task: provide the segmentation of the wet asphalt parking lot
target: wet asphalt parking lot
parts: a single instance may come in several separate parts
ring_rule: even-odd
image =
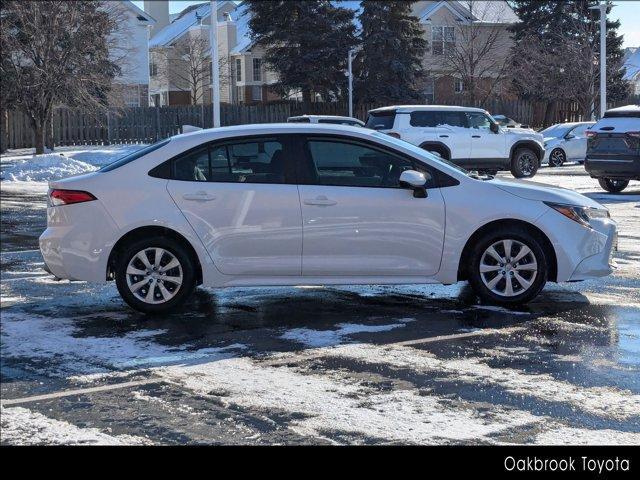
[[[464,282],[453,286],[401,286],[199,289],[188,307],[167,316],[145,317],[124,306],[113,284],[98,285],[55,280],[43,270],[36,239],[45,227],[45,189],[2,183],[1,271],[1,443],[6,444],[79,443],[122,444],[407,444],[461,444],[529,443],[548,444],[640,444],[640,184],[633,184],[622,194],[608,195],[578,165],[541,170],[534,180],[575,189],[608,206],[620,229],[617,273],[607,278],[572,284],[548,284],[538,299],[516,311],[480,305]]]

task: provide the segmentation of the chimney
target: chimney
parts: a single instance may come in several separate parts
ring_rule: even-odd
[[[151,27],[150,37],[152,37],[163,28],[169,24],[169,6],[167,0],[144,0],[144,11],[153,17],[158,22]]]

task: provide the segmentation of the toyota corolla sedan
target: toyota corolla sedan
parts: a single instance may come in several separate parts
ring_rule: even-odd
[[[504,180],[472,174],[411,144],[376,131],[340,125],[266,124],[204,130],[172,137],[124,157],[94,173],[50,182],[47,229],[40,238],[40,247],[48,270],[58,278],[96,282],[114,280],[123,299],[132,307],[148,314],[168,310],[186,301],[198,284],[210,287],[299,285],[456,283],[467,279],[483,302],[507,305],[519,304],[535,298],[547,281],[566,282],[607,275],[613,271],[612,253],[616,246],[616,225],[603,205],[572,191],[524,181]]]

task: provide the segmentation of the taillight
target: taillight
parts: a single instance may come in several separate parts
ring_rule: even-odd
[[[640,131],[633,131],[631,132],[627,132],[627,136],[628,135],[635,138],[640,138]]]
[[[586,131],[585,132],[585,136],[588,138],[592,138],[596,137],[597,133],[598,132],[588,130]]]
[[[387,132],[388,135],[398,139],[401,139],[401,137],[399,133],[395,132]]]
[[[49,195],[51,200],[51,205],[54,206],[66,205],[91,201],[97,199],[92,194],[84,191],[67,190],[59,189],[52,189]]]

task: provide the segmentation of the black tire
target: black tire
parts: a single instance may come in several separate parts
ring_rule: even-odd
[[[549,158],[549,167],[561,167],[566,161],[566,155],[562,149],[556,148],[550,153]]]
[[[620,180],[605,178],[599,178],[598,181],[601,187],[608,192],[613,193],[618,193],[624,190],[629,184],[629,180]]]
[[[511,306],[525,303],[535,298],[546,284],[548,272],[547,260],[542,245],[542,240],[536,235],[524,228],[517,226],[510,227],[506,226],[484,234],[476,241],[470,256],[468,276],[470,284],[483,303]],[[516,277],[511,276],[509,281],[513,288],[514,295],[510,296],[499,295],[490,289],[483,280],[480,270],[480,264],[488,248],[504,240],[515,240],[511,253],[516,256],[507,259],[510,261],[518,255],[520,247],[516,246],[518,242],[528,247],[533,257],[526,255],[520,262],[537,263],[536,277],[532,276],[526,279],[531,281],[530,286],[525,289],[518,281]],[[495,289],[500,289],[504,284],[506,292],[506,276],[511,274],[511,263],[507,262],[504,270],[495,271],[496,276],[502,276],[503,279],[498,281]],[[534,275],[529,271],[515,271],[516,275],[527,276]],[[504,255],[504,248],[501,252],[497,246],[496,249],[500,255]],[[495,272],[487,272],[485,280]],[[517,293],[519,289],[523,289],[521,293]],[[496,267],[501,266],[496,261]],[[493,276],[489,281],[495,279]]]
[[[534,151],[528,148],[520,148],[515,151],[511,161],[511,166],[510,171],[515,178],[530,178],[535,175],[540,165],[540,161]]]
[[[184,303],[192,294],[196,285],[196,278],[194,262],[186,248],[180,243],[170,238],[160,237],[152,237],[135,241],[125,246],[116,263],[115,274],[116,285],[121,296],[126,303],[134,309],[147,314],[162,313],[173,309]],[[178,260],[182,276],[182,282],[171,299],[161,303],[148,303],[138,298],[129,287],[127,280],[127,269],[131,260],[141,251],[155,248],[161,248],[173,255]]]

